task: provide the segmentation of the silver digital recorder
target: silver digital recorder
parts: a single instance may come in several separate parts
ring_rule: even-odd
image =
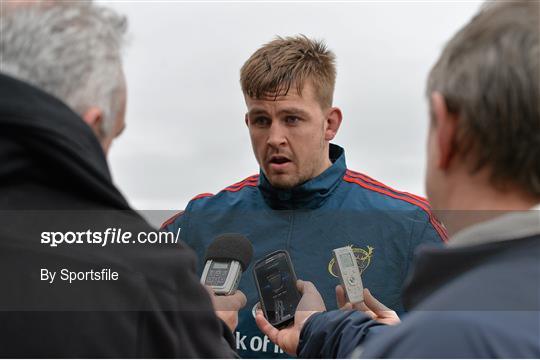
[[[360,271],[357,264],[353,250],[351,246],[347,246],[339,248],[333,250],[334,259],[337,266],[337,270],[341,283],[345,289],[345,291],[348,301],[353,304],[363,302],[363,286]]]
[[[238,261],[227,261],[227,262],[212,260],[207,260],[203,272],[201,279],[201,283],[209,286],[213,289],[215,294],[220,295],[231,295],[236,292],[242,273],[242,267]]]

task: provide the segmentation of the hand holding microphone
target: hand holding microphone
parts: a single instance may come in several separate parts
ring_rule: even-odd
[[[248,267],[251,261],[253,253],[253,248],[249,240],[241,234],[230,233],[217,236],[207,250],[205,257],[205,265],[201,279],[202,284],[211,287],[216,295],[232,295],[237,289],[242,274]]]
[[[207,250],[205,258],[205,265],[201,279],[201,282],[209,292],[216,314],[222,321],[226,323],[230,330],[234,331],[238,323],[238,311],[246,305],[247,300],[245,295],[241,291],[237,290],[242,273],[247,269],[251,261],[253,253],[253,247],[247,238],[240,234],[231,234],[220,234],[210,245]]]
[[[223,321],[233,333],[238,324],[238,311],[243,308],[246,304],[247,300],[246,296],[242,292],[238,290],[232,295],[226,295],[220,296],[215,294],[213,290],[210,286],[205,286],[210,296],[216,316]]]

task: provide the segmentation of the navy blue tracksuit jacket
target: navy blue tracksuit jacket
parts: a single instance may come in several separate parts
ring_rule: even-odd
[[[199,273],[202,273],[204,255],[207,247],[217,235],[230,232],[243,233],[254,245],[254,261],[273,251],[283,249],[290,253],[298,278],[315,282],[329,308],[335,308],[335,287],[339,282],[332,256],[332,249],[352,244],[362,273],[363,283],[382,301],[398,311],[404,310],[401,300],[402,286],[408,273],[414,250],[420,244],[442,245],[445,234],[444,230],[431,213],[429,205],[426,200],[411,194],[394,190],[367,176],[347,169],[344,151],[341,147],[330,144],[330,155],[333,165],[317,177],[290,190],[280,190],[272,187],[262,172],[233,185],[216,194],[202,194],[191,200],[184,212],[164,224],[164,230],[176,233],[180,227],[180,238],[195,250],[199,257]],[[248,301],[246,308],[240,312],[236,343],[240,356],[248,358],[285,357],[278,347],[271,343],[257,328],[252,314],[252,308],[259,300],[250,267],[242,277],[239,288],[246,294]]]

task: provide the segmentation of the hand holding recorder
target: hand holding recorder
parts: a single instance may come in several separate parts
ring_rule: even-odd
[[[294,317],[294,322],[287,327],[280,330],[273,326],[265,317],[261,310],[257,311],[256,320],[257,326],[273,342],[289,354],[295,356],[300,339],[300,334],[304,325],[313,314],[326,311],[326,307],[322,298],[315,286],[310,282],[298,280],[297,287],[302,296]],[[353,305],[346,301],[345,292],[341,284],[336,287],[336,295],[338,304],[342,310],[356,310],[361,311],[375,320],[386,325],[394,325],[399,324],[400,320],[396,313],[381,303],[370,293],[368,289],[363,289],[363,294],[364,302]]]
[[[338,306],[341,310],[357,310],[363,312],[377,322],[388,325],[396,325],[400,323],[400,319],[396,312],[387,307],[375,298],[368,289],[363,289],[363,302],[353,304],[347,301],[344,288],[341,284],[336,287],[336,298]]]
[[[209,292],[216,315],[228,326],[231,331],[235,330],[238,323],[238,311],[246,305],[247,300],[245,295],[237,289],[243,271],[247,269],[251,261],[253,253],[253,248],[249,240],[241,234],[231,234],[220,234],[208,248],[205,257],[205,266],[201,278],[201,282]]]
[[[233,333],[238,324],[238,312],[247,304],[247,299],[243,292],[238,290],[232,295],[220,296],[216,295],[210,286],[204,286],[209,293],[216,316],[224,322]]]
[[[256,323],[259,328],[272,342],[276,344],[287,353],[296,357],[296,351],[298,346],[300,334],[304,324],[313,314],[320,312],[327,311],[324,302],[319,292],[311,282],[298,280],[296,284],[298,290],[302,295],[300,302],[299,302],[294,315],[294,322],[287,327],[280,330],[272,325],[265,317],[262,310],[258,310],[256,316]]]
[[[285,251],[278,251],[257,262],[254,269],[255,280],[257,284],[264,311],[257,310],[256,321],[257,325],[262,332],[268,336],[270,340],[279,346],[290,355],[296,355],[302,329],[307,320],[315,313],[326,311],[324,301],[314,285],[310,282],[298,280],[296,286],[301,296],[293,315],[288,315],[281,319],[276,319],[273,311],[269,311],[268,305],[272,300],[280,297],[284,293],[293,293],[292,289],[287,290],[281,285],[278,291],[264,291],[265,288],[271,289],[275,287],[266,285],[266,283],[271,284],[275,273],[287,272],[291,278],[296,279],[290,258]],[[338,269],[338,274],[341,284],[336,287],[336,297],[338,306],[342,310],[356,310],[361,311],[375,320],[386,325],[394,325],[400,322],[399,318],[396,313],[377,300],[368,289],[363,288],[360,271],[356,262],[354,252],[350,246],[332,250]]]

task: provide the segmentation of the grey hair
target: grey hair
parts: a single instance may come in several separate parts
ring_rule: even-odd
[[[471,159],[471,171],[475,172],[486,166],[491,170],[491,182],[501,188],[511,184],[518,185],[528,193],[540,196],[540,6],[538,1],[516,0],[512,1],[487,1],[478,14],[448,42],[428,78],[427,87],[428,98],[435,90],[443,95],[449,111],[459,116],[457,135],[454,145],[461,154]]]
[[[94,4],[90,1],[58,2],[49,1],[41,3],[21,5],[3,12],[0,24],[0,72],[27,82],[55,96],[67,104],[73,110],[81,116],[91,105],[98,107],[103,111],[102,133],[107,136],[112,131],[120,104],[119,93],[124,87],[121,56],[127,24],[126,18],[109,9]]]

